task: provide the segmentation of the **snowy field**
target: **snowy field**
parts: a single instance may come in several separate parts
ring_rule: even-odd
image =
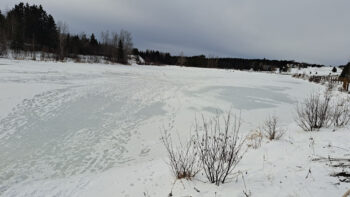
[[[132,66],[21,61],[0,59],[0,196],[92,196],[117,197],[168,196],[173,186],[173,196],[202,196],[209,197],[232,196],[244,196],[243,191],[249,191],[254,196],[342,196],[350,186],[341,182],[336,178],[328,176],[334,171],[324,163],[310,161],[316,156],[338,155],[343,156],[349,153],[350,132],[345,128],[332,133],[332,128],[313,133],[305,133],[295,125],[295,104],[312,91],[323,91],[322,86],[286,75],[225,70],[176,67]],[[200,175],[194,181],[178,181],[173,185],[174,179],[166,163],[167,157],[160,139],[162,129],[167,129],[184,139],[190,135],[195,117],[203,115],[209,118],[217,113],[228,112],[231,108],[233,112],[242,114],[243,123],[241,133],[247,134],[261,125],[268,115],[276,114],[287,132],[280,141],[269,142],[265,140],[259,149],[250,149],[236,169],[244,172],[244,182],[241,176],[219,187],[207,183],[205,177]]]

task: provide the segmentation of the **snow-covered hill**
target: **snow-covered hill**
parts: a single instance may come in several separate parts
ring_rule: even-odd
[[[0,59],[0,196],[167,196],[173,187],[173,196],[244,196],[243,190],[249,192],[254,196],[341,196],[349,186],[330,176],[333,170],[324,163],[311,161],[314,157],[343,156],[349,153],[349,142],[350,133],[347,128],[335,130],[331,128],[312,133],[305,133],[295,125],[295,104],[312,91],[321,91],[325,87],[286,75],[211,69],[190,68],[167,66],[166,67],[63,63],[28,61],[20,61]],[[203,114],[206,118],[232,109],[233,112],[241,112],[243,121],[241,132],[247,134],[260,126],[268,115],[275,114],[279,117],[281,124],[287,132],[280,141],[269,142],[265,140],[260,148],[249,150],[237,168],[243,175],[219,187],[212,185],[201,174],[192,181],[177,181],[174,185],[174,180],[166,163],[167,157],[160,139],[162,129],[167,129],[185,139],[189,136],[196,116]]]

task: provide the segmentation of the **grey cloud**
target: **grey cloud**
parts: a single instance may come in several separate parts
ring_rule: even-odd
[[[291,59],[315,63],[332,64],[344,64],[350,58],[350,13],[348,9],[350,5],[350,1],[344,0],[331,1],[313,0],[296,0],[292,1],[282,0],[220,0],[216,1],[210,0],[110,0],[63,0],[59,1],[49,0],[31,0],[30,3],[42,4],[57,20],[67,21],[72,32],[98,32],[108,29],[115,31],[126,29],[133,33],[135,46],[142,49],[151,48],[167,51],[177,54],[183,51],[188,55],[201,54],[223,56],[256,58]],[[2,0],[0,4],[1,8],[12,7],[16,1]]]

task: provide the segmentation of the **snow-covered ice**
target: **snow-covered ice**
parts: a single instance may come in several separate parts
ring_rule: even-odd
[[[282,141],[272,142],[264,142],[261,148],[249,150],[237,169],[245,173],[244,182],[241,177],[219,187],[210,184],[201,176],[192,181],[179,181],[174,184],[173,196],[244,196],[243,190],[250,191],[253,196],[339,196],[346,191],[347,185],[339,184],[337,179],[329,176],[332,170],[323,163],[312,162],[313,155],[326,156],[330,154],[345,155],[350,135],[346,128],[332,132],[329,128],[316,133],[305,133],[294,124],[295,104],[312,91],[321,91],[324,87],[285,75],[212,69],[189,68],[169,66],[131,66],[96,64],[60,63],[0,59],[0,196],[167,196],[173,186],[174,180],[166,164],[166,154],[159,138],[163,128],[177,133],[182,138],[188,137],[196,115],[203,114],[207,117],[230,110],[242,114],[243,123],[241,131],[246,134],[260,126],[268,115],[276,114],[287,132]],[[306,177],[310,170],[312,175]],[[311,148],[310,139],[314,142]],[[192,188],[200,189],[199,193]]]

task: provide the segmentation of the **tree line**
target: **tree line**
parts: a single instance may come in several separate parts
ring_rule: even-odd
[[[101,33],[101,42],[96,38],[95,34],[88,35],[84,34],[76,35],[69,33],[67,24],[61,22],[56,23],[53,17],[44,10],[42,6],[19,3],[5,14],[0,11],[0,55],[6,52],[9,47],[15,53],[22,51],[32,51],[30,52],[41,51],[56,54],[57,60],[62,60],[67,57],[76,57],[79,55],[104,56],[109,61],[126,64],[128,57],[132,52],[133,46],[131,33],[123,30],[118,33],[106,31]]]
[[[207,57],[205,55],[191,56],[184,56],[182,52],[177,56],[173,56],[169,53],[159,52],[161,51],[150,50],[142,51],[134,50],[133,54],[141,56],[144,60],[145,64],[156,65],[178,65],[192,67],[212,68],[233,69],[245,70],[264,71],[272,71],[278,69],[281,71],[286,71],[291,65],[301,67],[320,67],[324,65],[314,64],[302,63],[291,60],[279,60],[257,59],[231,58]]]

